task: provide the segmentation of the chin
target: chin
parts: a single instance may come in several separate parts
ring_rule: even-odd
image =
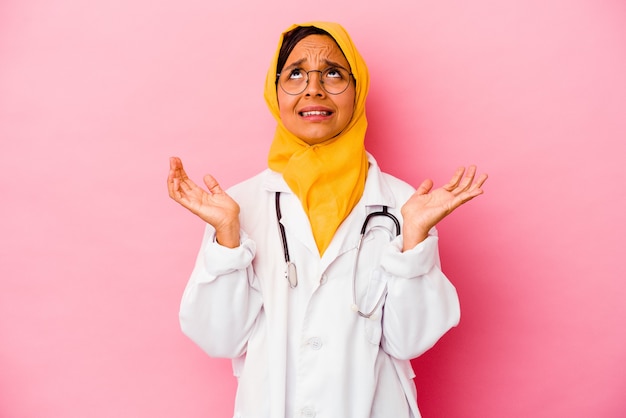
[[[331,140],[336,137],[339,133],[334,133],[332,134],[322,134],[314,135],[316,134],[310,135],[304,135],[298,137],[305,142],[310,145],[314,145],[323,143]]]
[[[310,145],[318,145],[329,141],[333,138],[309,138],[303,139],[301,138],[303,141]]]

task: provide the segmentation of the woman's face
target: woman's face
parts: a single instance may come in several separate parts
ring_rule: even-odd
[[[320,84],[320,72],[310,72],[308,85],[302,93],[295,95],[286,94],[279,85],[277,89],[277,94],[281,119],[285,127],[293,134],[310,145],[318,144],[333,138],[343,131],[353,116],[355,97],[355,85],[351,79],[347,89],[342,93],[335,95],[327,93]],[[298,42],[289,56],[283,68],[282,73],[298,68],[304,71],[318,70],[323,71],[328,68],[338,66],[350,70],[350,66],[339,47],[331,37],[323,35],[311,35]]]

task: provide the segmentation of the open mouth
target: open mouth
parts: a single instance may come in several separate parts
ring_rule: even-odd
[[[304,117],[317,116],[329,116],[333,113],[329,111],[321,111],[317,110],[315,111],[311,111],[299,112],[300,116]]]

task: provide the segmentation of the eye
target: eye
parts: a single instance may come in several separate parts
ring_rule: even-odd
[[[330,68],[326,70],[325,71],[325,78],[334,79],[338,79],[336,80],[342,79],[345,77],[341,69],[337,68]]]
[[[289,72],[289,77],[287,77],[291,80],[299,80],[303,78],[304,76],[303,72],[299,68],[295,68],[297,69],[294,69]]]

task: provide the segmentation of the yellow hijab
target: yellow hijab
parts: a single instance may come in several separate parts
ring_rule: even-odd
[[[369,74],[365,63],[345,29],[337,23],[321,22],[311,22],[291,26],[281,35],[277,50],[267,75],[264,96],[272,114],[278,122],[274,138],[269,151],[268,164],[271,169],[281,173],[292,191],[298,196],[309,219],[320,256],[326,250],[339,226],[358,202],[364,190],[368,167],[368,163],[364,144],[367,122],[365,112],[365,104],[369,86]],[[332,36],[342,51],[348,62],[356,82],[355,108],[351,121],[339,135],[321,144],[309,145],[288,131],[281,121],[276,91],[276,69],[279,52],[283,42],[284,34],[299,26],[313,26],[324,30]]]

